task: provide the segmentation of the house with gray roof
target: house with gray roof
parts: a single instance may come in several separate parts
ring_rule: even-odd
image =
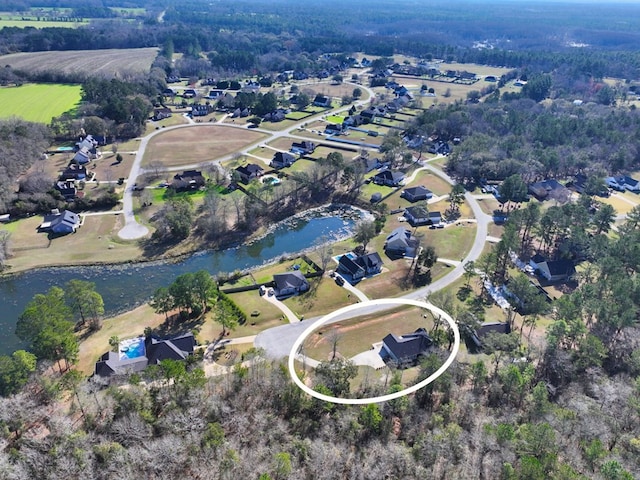
[[[276,297],[285,297],[299,294],[309,290],[310,286],[307,280],[301,272],[297,270],[279,274],[274,274],[273,278],[274,288],[274,293]]]
[[[154,336],[125,341],[121,342],[117,352],[109,351],[102,355],[95,366],[95,374],[104,377],[133,373],[143,371],[148,365],[158,365],[161,361],[169,359],[174,360],[184,360],[194,352],[195,340],[193,333],[188,333],[162,339]]]
[[[432,350],[433,342],[424,328],[419,328],[413,333],[397,336],[391,333],[384,337],[380,352],[380,356],[387,362],[392,362],[401,367],[414,365],[419,361],[420,357],[427,355]]]
[[[62,213],[58,213],[55,209],[52,214],[45,215],[44,220],[39,227],[39,231],[48,231],[60,235],[74,233],[81,223],[79,215],[66,209]]]
[[[415,256],[416,251],[419,245],[419,241],[416,237],[412,235],[411,231],[403,227],[398,227],[387,237],[384,245],[384,249],[388,256],[394,258],[406,256],[411,257]]]
[[[346,275],[351,281],[351,283],[356,282],[367,276],[374,275],[381,272],[383,264],[383,262],[380,256],[377,252],[367,254],[358,256],[354,259],[347,255],[342,255],[339,260],[339,264],[337,270],[341,273]]]
[[[430,190],[423,186],[418,186],[414,187],[407,188],[402,192],[400,196],[405,199],[412,203],[423,200],[427,200],[433,197],[433,194]]]
[[[276,152],[273,157],[270,165],[274,168],[279,169],[291,166],[297,160],[295,156],[287,152]]]
[[[398,171],[384,170],[377,173],[373,178],[373,183],[379,185],[383,185],[392,187],[396,187],[401,185],[404,180],[404,173]]]

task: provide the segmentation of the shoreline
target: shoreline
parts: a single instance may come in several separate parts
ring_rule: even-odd
[[[266,230],[256,236],[247,237],[244,241],[233,241],[222,244],[215,248],[198,248],[206,242],[201,241],[194,249],[172,255],[139,258],[122,261],[93,261],[89,262],[81,261],[71,263],[34,266],[13,271],[10,266],[0,273],[0,282],[7,281],[24,274],[40,271],[92,267],[110,267],[133,266],[141,264],[152,264],[156,263],[169,264],[175,264],[197,255],[205,255],[212,252],[229,250],[258,242],[281,226],[293,221],[304,220],[306,216],[323,210],[330,212],[334,210],[352,210],[360,213],[360,219],[371,217],[371,213],[359,207],[347,204],[324,204],[295,214],[269,226]],[[301,254],[309,251],[316,246],[294,252],[286,253],[281,256],[287,256],[296,253]],[[245,271],[250,271],[274,262],[268,262]],[[344,239],[330,239],[328,242],[339,241]]]

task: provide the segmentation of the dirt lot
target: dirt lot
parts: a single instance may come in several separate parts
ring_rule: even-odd
[[[258,132],[234,128],[228,128],[218,125],[202,125],[197,127],[183,128],[166,131],[150,140],[143,159],[143,166],[153,162],[159,162],[166,166],[178,166],[210,161],[237,151],[251,144],[258,142],[267,136]]]

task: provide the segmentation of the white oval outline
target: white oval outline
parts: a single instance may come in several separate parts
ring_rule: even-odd
[[[382,298],[384,299],[371,300],[347,306],[337,310],[321,318],[309,326],[298,338],[294,343],[289,354],[288,365],[290,375],[295,384],[305,392],[315,398],[332,403],[350,405],[364,405],[383,402],[403,397],[424,387],[435,380],[446,371],[457,355],[460,345],[460,332],[452,317],[441,309],[429,303],[416,300],[399,298]],[[296,373],[294,363],[298,350],[306,338],[318,327],[327,323],[342,314],[375,305],[396,305],[403,304],[415,306],[427,309],[438,314],[447,321],[454,333],[454,342],[452,352],[440,368],[426,379],[401,391],[376,397],[362,398],[343,398],[326,395],[313,390],[302,382]]]

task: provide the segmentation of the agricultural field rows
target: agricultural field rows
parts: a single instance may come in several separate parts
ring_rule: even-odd
[[[137,49],[118,49],[96,50],[32,52],[11,54],[0,56],[0,65],[10,65],[13,69],[31,72],[38,72],[53,71],[68,74],[81,73],[85,72],[106,77],[122,76],[128,74],[145,73],[150,71],[151,65],[156,57],[158,48],[139,48]]]

